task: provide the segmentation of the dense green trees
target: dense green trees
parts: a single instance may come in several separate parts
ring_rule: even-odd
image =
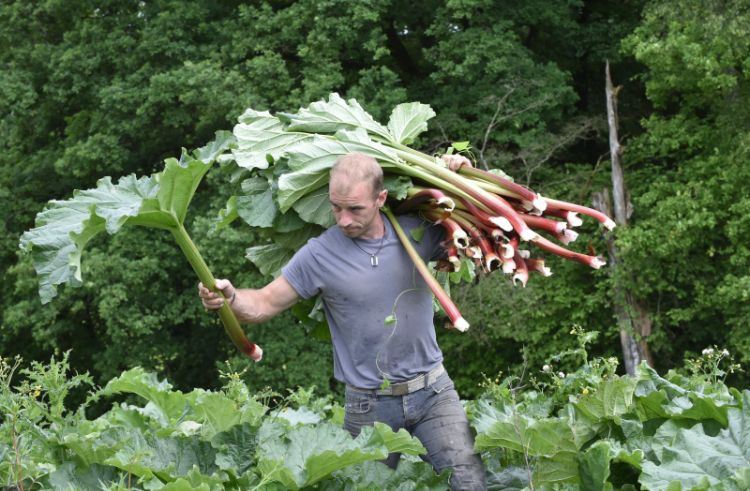
[[[95,240],[83,268],[91,282],[78,289],[65,288],[52,304],[40,307],[31,261],[17,253],[18,238],[49,199],[68,197],[74,188],[89,188],[103,175],[150,174],[161,166],[161,159],[207,142],[217,129],[229,129],[245,107],[292,110],[334,91],[356,98],[375,116],[383,119],[394,104],[414,99],[431,104],[439,115],[417,147],[437,153],[453,140],[469,140],[480,165],[500,168],[545,194],[588,204],[591,194],[608,184],[603,71],[605,57],[612,61],[615,81],[623,86],[620,95],[621,134],[627,147],[623,159],[635,209],[632,228],[616,232],[629,274],[619,278],[552,261],[555,276],[515,289],[499,276],[453,293],[474,327],[467,335],[439,332],[449,365],[467,396],[474,391],[480,374],[521,369],[521,348],[525,346],[531,368],[575,343],[568,333],[574,325],[601,331],[598,350],[615,355],[619,348],[611,307],[611,281],[620,281],[647,298],[656,322],[651,346],[663,368],[679,361],[684,353],[715,343],[746,354],[748,340],[748,202],[741,185],[748,180],[748,10],[742,1],[597,2],[536,0],[523,2],[481,0],[375,1],[224,2],[43,0],[4,2],[0,11],[0,207],[0,271],[5,285],[0,304],[0,352],[39,359],[72,347],[71,363],[108,378],[136,364],[160,370],[181,386],[212,386],[226,358],[235,368],[243,364],[213,318],[199,308],[192,274],[169,239],[142,229]],[[316,385],[329,391],[330,346],[309,337],[287,314],[266,325],[248,328],[267,352],[267,358],[246,373],[253,386]],[[264,281],[241,254],[256,239],[243,227],[214,232],[211,223],[231,191],[225,170],[212,170],[192,206],[191,231],[216,274],[248,286]],[[593,224],[588,226],[590,241],[577,246],[605,252]]]

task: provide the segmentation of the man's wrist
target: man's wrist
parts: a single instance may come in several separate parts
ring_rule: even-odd
[[[228,305],[231,306],[232,306],[236,298],[237,291],[235,289],[230,299],[229,300]]]

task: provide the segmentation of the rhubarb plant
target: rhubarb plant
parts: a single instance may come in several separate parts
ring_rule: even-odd
[[[226,158],[234,160],[243,171],[242,193],[231,199],[221,218],[222,225],[240,217],[249,225],[265,232],[267,242],[247,249],[247,256],[264,274],[275,274],[305,241],[334,223],[327,197],[329,171],[339,157],[354,152],[372,156],[383,168],[391,206],[395,211],[415,213],[447,229],[446,259],[438,264],[438,269],[456,272],[468,269],[461,264],[472,263],[477,271],[489,272],[499,269],[512,276],[513,282],[525,286],[531,271],[547,277],[551,272],[541,257],[531,257],[531,249],[521,247],[527,245],[597,269],[605,264],[602,258],[576,252],[564,246],[578,237],[573,228],[583,223],[577,214],[589,215],[610,230],[615,224],[609,217],[587,207],[546,198],[516,183],[501,171],[488,172],[468,167],[451,172],[441,158],[420,152],[408,146],[427,128],[427,122],[436,115],[429,106],[415,102],[397,105],[394,109],[386,126],[378,122],[354,99],[346,100],[333,92],[328,99],[315,102],[295,113],[271,113],[250,108],[243,113],[234,129],[237,145]],[[425,278],[454,326],[463,329],[469,326],[438,283]],[[420,259],[413,257],[418,271],[425,271]],[[408,251],[409,243],[402,236],[402,242]]]
[[[216,139],[207,145],[192,152],[184,151],[179,160],[174,158],[167,159],[162,172],[138,178],[133,175],[124,176],[115,184],[109,176],[98,180],[96,188],[75,192],[72,198],[65,200],[52,200],[36,218],[36,227],[24,233],[20,240],[20,248],[30,252],[39,280],[39,294],[43,304],[51,301],[57,294],[58,287],[64,283],[76,287],[82,285],[81,258],[87,243],[95,236],[105,231],[111,235],[119,232],[123,227],[134,225],[169,231],[202,283],[211,289],[215,289],[215,279],[188,233],[184,224],[190,202],[203,177],[220,155],[227,150],[235,138],[228,132],[219,132]],[[262,350],[246,338],[232,310],[226,302],[218,312],[225,329],[233,343],[244,353],[258,362],[262,356]]]

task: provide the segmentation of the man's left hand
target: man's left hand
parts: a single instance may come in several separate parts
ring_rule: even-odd
[[[457,172],[462,166],[472,167],[471,161],[466,157],[462,155],[456,154],[452,154],[450,155],[444,155],[441,157],[451,171]]]

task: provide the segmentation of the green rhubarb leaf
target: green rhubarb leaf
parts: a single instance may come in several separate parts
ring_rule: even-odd
[[[203,441],[197,436],[187,438],[181,437],[164,438],[151,433],[134,433],[126,439],[121,448],[111,457],[106,460],[105,464],[114,466],[145,480],[156,477],[163,481],[171,481],[186,474],[196,466],[203,474],[212,475],[217,469],[215,463],[215,451],[208,442]]]
[[[480,451],[502,448],[537,458],[534,468],[534,480],[538,483],[576,483],[578,479],[577,450],[571,429],[564,419],[548,418],[536,419],[521,413],[521,409],[510,404],[493,404],[484,401],[474,406],[473,422],[478,433],[475,440],[475,448]]]
[[[267,179],[263,177],[257,176],[245,180],[242,184],[242,194],[236,197],[237,215],[250,226],[264,228],[272,227],[279,212],[274,200],[273,191]]]
[[[408,190],[414,186],[412,181],[409,177],[403,176],[398,176],[390,174],[386,174],[384,177],[384,186],[388,191],[388,195],[389,199],[402,200],[407,197]]]
[[[48,476],[44,480],[45,488],[50,489],[100,489],[105,486],[118,482],[124,474],[117,468],[110,466],[105,466],[97,464],[81,466],[77,465],[73,462],[65,462],[60,465]]]
[[[659,455],[659,461],[650,460],[643,463],[639,481],[644,488],[651,489],[688,489],[695,487],[724,485],[726,489],[743,489],[738,486],[729,486],[729,483],[741,482],[750,471],[750,392],[746,390],[743,394],[743,407],[728,409],[728,427],[714,436],[706,434],[701,424],[696,424],[690,428],[677,428],[670,432]]]
[[[413,462],[402,459],[396,469],[392,470],[383,463],[370,461],[357,465],[347,467],[333,473],[333,479],[324,480],[319,483],[319,489],[326,491],[341,491],[355,489],[359,491],[380,491],[384,489],[398,491],[443,491],[450,488],[449,478],[450,470],[445,470],[440,474],[436,474],[431,465],[424,462]]]
[[[265,245],[253,246],[247,249],[245,257],[253,263],[264,276],[276,276],[280,273],[281,269],[294,255],[294,251],[277,244],[267,244]]]
[[[24,233],[20,240],[20,247],[32,253],[33,263],[39,277],[39,293],[42,303],[48,303],[57,293],[57,286],[66,283],[76,287],[82,284],[80,263],[83,250],[90,239],[104,230],[111,234],[117,233],[126,222],[144,212],[139,223],[149,222],[154,226],[176,226],[175,217],[160,211],[157,199],[158,186],[154,179],[147,177],[137,179],[131,175],[120,179],[116,185],[107,177],[100,179],[94,189],[75,192],[72,199],[61,201],[50,201],[45,209],[36,216],[36,227]]]
[[[424,450],[420,443],[405,432],[394,433],[387,425],[379,424],[375,427],[365,427],[356,439],[352,439],[349,433],[339,426],[326,422],[315,425],[299,425],[285,431],[278,423],[266,423],[261,428],[257,468],[265,479],[276,481],[291,489],[297,489],[314,484],[330,476],[334,472],[352,465],[375,460],[382,460],[392,451],[400,451],[412,454],[420,450]]]
[[[283,117],[289,121],[287,131],[302,131],[316,133],[334,133],[342,129],[347,130],[363,128],[369,133],[389,141],[391,136],[387,129],[373,119],[371,115],[365,111],[355,99],[345,100],[336,93],[330,93],[328,101],[322,100],[312,103],[308,107],[300,109],[296,114],[284,114]]]
[[[610,462],[613,456],[610,442],[606,440],[600,440],[595,443],[584,452],[579,458],[579,468],[581,489],[592,490],[612,490],[612,484],[608,482],[610,471]]]
[[[312,192],[294,203],[293,208],[304,221],[319,225],[325,228],[332,226],[335,222],[332,211],[328,191],[328,186],[324,186]]]
[[[730,407],[737,404],[731,394],[714,393],[706,394],[686,389],[661,377],[651,368],[644,363],[638,367],[638,380],[635,390],[636,406],[638,413],[642,420],[658,418],[676,418],[700,421],[711,419],[717,421],[724,427],[727,423],[727,413]]]
[[[424,225],[420,225],[420,226],[414,228],[410,230],[410,234],[412,238],[415,242],[420,243],[422,240],[424,236],[425,231],[425,227]]]
[[[213,140],[204,146],[197,149],[192,152],[192,156],[205,164],[211,164],[216,161],[233,146],[236,145],[236,140],[232,133],[228,131],[222,130],[216,132],[214,140]]]
[[[396,452],[408,455],[420,455],[426,453],[426,449],[417,438],[411,436],[405,429],[401,429],[395,432],[387,425],[382,423],[376,422],[372,429],[372,434],[366,444],[370,446],[384,445],[390,453]]]
[[[220,131],[215,141],[198,150],[192,155],[183,152],[182,160],[168,159],[163,172],[147,177],[137,178],[133,175],[125,176],[114,185],[110,177],[104,177],[97,182],[96,188],[74,192],[73,198],[61,201],[51,200],[42,212],[37,215],[34,228],[24,233],[20,240],[20,248],[31,252],[35,268],[39,277],[39,292],[42,303],[47,303],[56,296],[58,285],[67,284],[79,287],[82,283],[80,263],[82,253],[89,240],[103,231],[114,235],[126,224],[173,230],[183,222],[190,202],[200,182],[216,156],[227,149],[232,142],[232,137]]]
[[[280,159],[287,147],[298,142],[311,139],[312,135],[306,133],[292,132],[286,130],[283,123],[277,118],[266,111],[261,112],[249,109],[239,118],[240,123],[235,126],[233,131],[237,142],[237,148],[232,151],[233,156],[238,166],[248,169],[256,168],[263,169],[269,167],[269,161],[274,161]]]
[[[216,451],[216,464],[221,470],[232,472],[236,478],[253,468],[254,463],[254,455],[258,444],[257,433],[257,428],[247,423],[242,423],[212,437],[211,444]]]
[[[621,416],[634,409],[633,397],[636,381],[630,377],[619,377],[604,380],[593,393],[582,397],[573,404],[579,413],[593,422],[600,423],[608,420],[612,420],[619,424]]]
[[[146,372],[140,366],[124,372],[118,377],[109,381],[102,391],[103,396],[124,393],[135,394],[148,401],[142,412],[154,419],[162,427],[169,427],[184,416],[190,408],[188,397],[181,392],[170,390],[172,386],[165,381],[159,381],[154,373]]]
[[[328,183],[330,170],[339,157],[355,152],[364,154],[373,157],[383,165],[392,165],[398,162],[398,158],[395,153],[384,146],[370,141],[363,141],[361,137],[363,132],[338,133],[342,140],[317,135],[313,138],[288,147],[285,154],[290,171],[281,175],[278,180],[278,203],[281,211],[286,212],[298,200],[304,196],[315,191]]]
[[[241,414],[235,402],[224,394],[219,392],[211,392],[199,389],[196,389],[187,395],[192,409],[191,417],[201,424],[201,435],[205,438],[209,439],[218,433],[226,431],[241,422]]]
[[[235,220],[239,217],[237,206],[237,196],[231,196],[227,201],[226,205],[224,209],[220,210],[218,218],[214,225],[216,230],[219,230],[228,226]]]
[[[435,113],[430,106],[417,102],[399,104],[392,111],[388,124],[388,129],[392,137],[391,142],[407,145],[412,142],[421,133],[427,130],[427,121],[435,116]]]

